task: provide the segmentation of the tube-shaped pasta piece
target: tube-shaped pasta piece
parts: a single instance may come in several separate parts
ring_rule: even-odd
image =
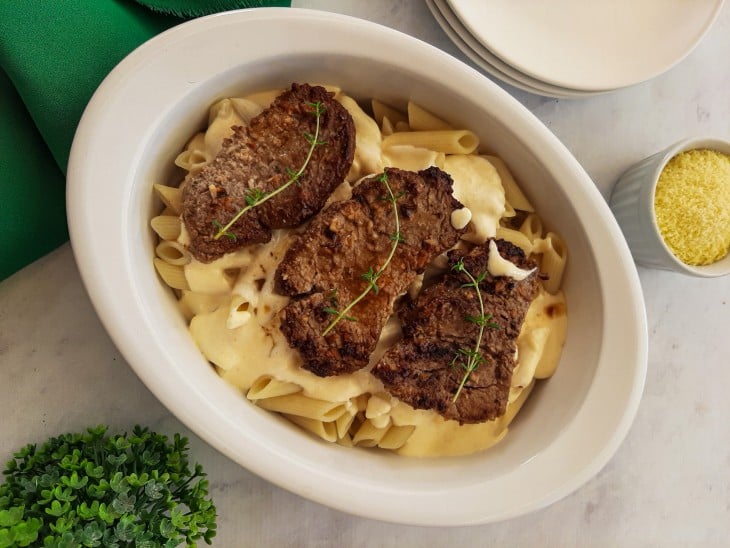
[[[538,239],[542,238],[543,230],[542,220],[536,214],[529,214],[525,219],[519,229],[533,244]]]
[[[314,83],[313,86],[319,86],[323,87],[327,91],[333,94],[333,98],[337,100],[341,93],[342,92],[341,87],[330,84],[324,84]]]
[[[186,147],[186,149],[177,156],[174,162],[177,166],[191,172],[197,171],[207,164],[208,160],[205,153],[205,133],[200,132],[191,139]]]
[[[394,132],[410,132],[411,130],[410,126],[407,121],[399,121],[395,123],[394,128]]]
[[[346,433],[344,436],[340,437],[336,440],[336,443],[342,446],[347,447],[353,447],[352,438],[350,434]]]
[[[376,427],[370,420],[365,420],[359,428],[353,438],[353,443],[355,446],[366,447],[374,447],[378,445],[383,437],[388,431],[389,427],[381,428]]]
[[[182,212],[182,193],[179,188],[158,184],[154,184],[153,187],[156,194],[166,206],[170,208],[178,215]]]
[[[258,104],[246,98],[231,98],[231,104],[243,122],[247,125],[250,121],[253,118],[262,112],[263,108]]]
[[[333,402],[311,398],[298,393],[257,400],[257,404],[261,407],[271,411],[304,417],[325,422],[331,422],[335,421],[344,413],[349,413],[346,402]]]
[[[181,221],[178,216],[170,215],[160,215],[153,218],[150,222],[151,228],[153,229],[160,239],[174,241],[180,236],[181,230]]]
[[[154,258],[153,263],[159,275],[166,284],[173,289],[186,290],[190,289],[185,276],[183,267],[178,265],[173,265],[159,258]]]
[[[392,135],[395,131],[394,125],[387,116],[385,117],[380,125],[381,127],[381,132],[382,136]]]
[[[412,425],[398,426],[392,425],[381,439],[378,445],[381,449],[393,450],[398,449],[403,446],[412,434],[416,427]]]
[[[353,423],[355,418],[355,414],[351,413],[344,413],[335,421],[337,430],[337,434],[338,438],[343,438],[347,436],[349,437],[348,433]]]
[[[355,100],[346,95],[342,95],[337,99],[340,103],[349,113],[352,117],[355,128],[356,147],[352,165],[346,177],[347,181],[354,182],[363,176],[381,172],[383,168],[381,153],[381,135],[379,126],[360,106]]]
[[[390,411],[392,407],[389,395],[384,395],[374,394],[369,399],[365,411],[366,418],[371,419],[384,415],[387,415]]]
[[[408,121],[410,126],[413,131],[451,130],[453,129],[453,126],[424,109],[417,104],[409,101],[407,106],[408,112]]]
[[[505,227],[498,227],[496,233],[496,237],[507,241],[521,248],[524,253],[529,256],[532,252],[533,248],[533,242],[521,231]]]
[[[268,90],[248,95],[245,98],[259,105],[264,109],[268,107],[274,100],[277,97],[283,93],[284,89],[275,89],[273,90]]]
[[[244,122],[233,107],[230,99],[223,99],[210,108],[209,125],[205,133],[205,149],[206,159],[210,161],[217,156],[221,149],[223,140],[229,137],[233,134],[232,126],[237,126],[244,125]]]
[[[183,266],[191,261],[191,256],[187,249],[176,241],[162,241],[157,245],[155,250],[158,257],[171,265],[176,265]]]
[[[384,138],[383,143],[384,147],[399,145],[411,145],[417,147],[424,148],[447,154],[471,154],[476,150],[479,144],[479,140],[475,133],[468,130],[437,130],[435,131],[420,131],[398,132]]]
[[[507,201],[516,209],[521,211],[534,212],[534,208],[526,197],[514,178],[511,172],[503,160],[497,156],[487,155],[485,157],[496,169],[501,179]]]
[[[407,114],[374,98],[371,103],[374,118],[379,125],[382,125],[384,118],[388,119],[393,127],[400,122],[407,122]]]
[[[258,378],[253,382],[246,395],[248,399],[254,401],[269,398],[288,395],[300,392],[302,389],[299,385],[289,382],[281,381],[270,376],[266,375]]]
[[[333,422],[323,422],[319,420],[288,414],[284,414],[284,417],[293,423],[302,428],[329,442],[334,442],[338,440],[337,436],[336,427]]]
[[[229,293],[236,277],[235,270],[231,270],[213,267],[209,264],[200,263],[196,261],[192,261],[184,266],[185,277],[189,287],[192,291],[209,295]]]
[[[540,266],[541,271],[548,275],[548,279],[543,281],[543,285],[549,293],[555,294],[560,288],[567,258],[567,247],[560,236],[550,231],[534,250],[536,252],[541,252],[542,256]]]

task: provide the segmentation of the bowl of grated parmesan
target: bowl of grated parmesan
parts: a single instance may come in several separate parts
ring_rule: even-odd
[[[611,208],[626,238],[635,260],[640,265],[674,271],[698,277],[714,277],[730,274],[730,142],[711,138],[696,138],[681,141],[639,162],[624,173],[617,181],[610,200]]]

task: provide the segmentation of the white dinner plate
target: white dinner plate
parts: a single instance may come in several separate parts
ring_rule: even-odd
[[[604,93],[607,91],[584,91],[565,88],[543,82],[521,72],[494,55],[478,41],[470,33],[453,12],[445,0],[426,0],[431,12],[444,31],[459,49],[476,64],[488,73],[505,82],[519,89],[543,96],[558,98],[580,98]]]
[[[534,78],[562,87],[590,91],[617,89],[645,81],[668,70],[690,53],[711,26],[725,0],[513,0],[447,0],[450,6],[472,35],[502,60]]]

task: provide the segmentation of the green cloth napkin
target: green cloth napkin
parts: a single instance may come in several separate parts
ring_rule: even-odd
[[[0,0],[0,280],[66,241],[68,237],[65,217],[64,182],[70,147],[81,114],[96,88],[113,67],[133,49],[156,34],[189,18],[232,9],[261,6],[289,6],[289,0],[94,0]]]

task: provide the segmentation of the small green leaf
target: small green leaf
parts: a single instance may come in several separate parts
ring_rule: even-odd
[[[157,500],[163,497],[165,492],[165,488],[164,484],[156,482],[155,480],[149,480],[145,485],[144,490],[146,495],[152,500]]]
[[[13,507],[0,511],[0,527],[10,527],[16,524],[22,520],[24,514],[25,508],[23,505]]]
[[[45,512],[49,515],[59,517],[66,513],[70,507],[70,503],[65,501],[62,505],[58,500],[53,500],[51,504],[50,508],[45,508]]]
[[[124,493],[120,493],[112,502],[111,507],[114,511],[119,514],[126,514],[131,512],[134,510],[136,501],[136,496],[132,495],[131,496]]]
[[[109,454],[107,457],[107,462],[113,466],[113,467],[118,468],[127,461],[127,455],[123,454],[117,455]]]

